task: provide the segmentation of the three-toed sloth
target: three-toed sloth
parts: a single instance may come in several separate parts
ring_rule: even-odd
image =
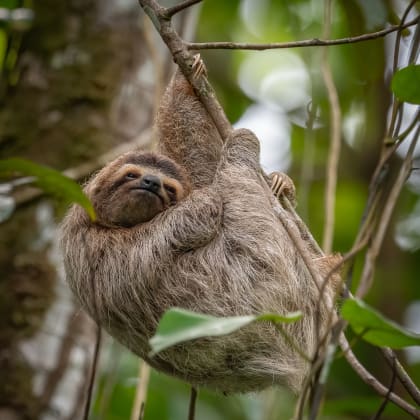
[[[250,130],[238,129],[224,142],[185,78],[177,71],[165,94],[157,120],[161,154],[134,151],[123,155],[106,166],[89,181],[85,189],[97,212],[97,222],[92,222],[81,207],[74,205],[63,222],[61,243],[68,282],[81,303],[90,315],[113,336],[157,369],[185,380],[196,386],[207,386],[227,393],[254,391],[282,382],[297,391],[310,370],[310,362],[301,355],[306,353],[310,361],[329,327],[331,307],[327,305],[302,258],[273,210],[273,195],[263,178],[259,162],[259,141]],[[180,307],[201,313],[222,316],[246,315],[266,312],[283,313],[300,310],[304,316],[299,322],[282,325],[283,334],[271,323],[255,323],[227,336],[198,339],[166,350],[151,358],[148,340],[153,336],[162,314],[171,307]],[[334,294],[334,286],[327,282],[322,293],[330,302]],[[324,259],[316,268],[321,276],[325,276],[331,265]]]

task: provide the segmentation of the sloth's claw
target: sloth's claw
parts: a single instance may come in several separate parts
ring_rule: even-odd
[[[272,172],[269,176],[271,183],[271,188],[276,198],[280,200],[282,196],[288,197],[287,198],[294,207],[296,204],[296,192],[294,184],[290,177],[284,173],[280,172]]]
[[[193,72],[193,76],[194,78],[198,78],[203,75],[207,77],[207,70],[203,61],[199,53],[194,56],[194,60],[192,66]]]

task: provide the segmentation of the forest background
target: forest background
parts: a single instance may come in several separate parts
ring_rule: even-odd
[[[390,85],[395,69],[417,61],[419,36],[418,24],[361,42],[327,47],[314,46],[260,51],[224,50],[200,51],[208,69],[209,79],[234,126],[252,128],[262,141],[262,162],[264,169],[285,171],[294,179],[298,193],[298,212],[322,246],[346,255],[355,250],[350,286],[354,291],[359,288],[367,259],[376,267],[371,285],[364,292],[364,300],[387,317],[408,328],[420,332],[420,290],[418,277],[420,241],[420,175],[412,168],[418,167],[419,149],[412,147],[413,162],[406,157],[418,134],[418,106],[406,104],[396,112]],[[0,57],[2,74],[0,84],[0,159],[19,157],[60,170],[81,182],[113,156],[135,147],[150,148],[153,144],[152,118],[166,84],[174,69],[171,57],[136,0],[81,0],[52,1],[4,0],[0,2]],[[0,187],[0,368],[0,418],[68,419],[81,417],[97,328],[78,308],[65,285],[56,242],[57,226],[66,209],[70,191],[61,192],[66,200],[51,199],[32,187],[33,177],[5,178]],[[408,23],[418,16],[419,2],[391,1],[239,1],[211,0],[178,15],[174,24],[185,39],[208,42],[217,40],[254,43],[346,38],[373,33],[399,24],[410,3],[405,19]],[[101,419],[129,418],[132,413],[138,379],[139,360],[108,338],[103,339],[91,417]],[[338,419],[371,418],[383,406],[382,419],[400,419],[408,415],[379,396],[364,384],[342,357],[337,357],[331,368],[321,418]],[[197,410],[198,419],[282,419],[291,417],[296,400],[286,389],[271,389],[259,395],[228,397],[200,391]],[[175,419],[188,417],[189,386],[152,371],[147,391],[144,419]],[[385,385],[406,398],[405,392],[379,351],[362,340],[354,340],[354,350],[361,362]],[[420,383],[420,350],[412,347],[397,354],[415,383]],[[390,149],[375,212],[365,225],[375,176]],[[357,250],[362,226],[369,226],[374,233],[386,227],[375,256],[370,252],[374,234]],[[393,193],[403,162],[410,162],[409,178],[394,200]],[[334,220],[326,209],[333,194]],[[413,80],[406,91],[416,91],[420,85]],[[326,233],[325,226],[333,227],[333,235]],[[390,209],[389,223],[382,217]],[[324,13],[330,2],[330,17]],[[336,187],[330,183],[337,177]]]

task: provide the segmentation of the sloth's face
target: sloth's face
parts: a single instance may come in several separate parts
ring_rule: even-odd
[[[100,174],[88,191],[98,217],[99,223],[110,226],[131,227],[149,221],[158,214],[175,204],[185,196],[187,192],[181,182],[169,174],[165,174],[163,169],[143,164],[124,163],[113,171],[108,171]]]

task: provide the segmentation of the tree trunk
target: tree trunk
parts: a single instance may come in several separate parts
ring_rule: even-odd
[[[34,3],[35,20],[32,29],[24,35],[15,72],[19,76],[15,85],[3,71],[0,116],[0,158],[18,155],[60,169],[77,165],[98,156],[121,142],[135,140],[151,123],[154,96],[153,67],[145,58],[146,45],[140,19],[140,8],[135,0],[120,1],[108,0],[47,0]],[[40,200],[22,205],[7,223],[0,225],[0,419],[80,419],[85,399],[88,373],[90,369],[96,327],[74,304],[64,281],[56,240],[57,228],[54,207],[49,201]]]

